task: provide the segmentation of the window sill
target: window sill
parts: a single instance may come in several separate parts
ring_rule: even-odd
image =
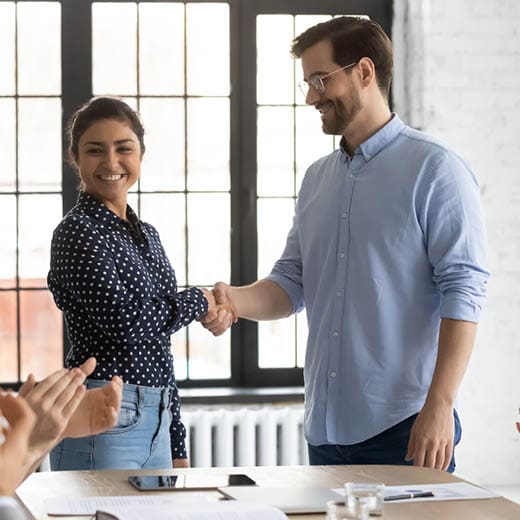
[[[296,402],[304,402],[304,389],[301,385],[300,387],[270,387],[252,388],[230,387],[192,388],[179,388],[182,403],[187,405],[198,404],[250,404]]]

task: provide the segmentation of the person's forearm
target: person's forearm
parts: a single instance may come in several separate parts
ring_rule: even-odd
[[[21,465],[20,470],[21,479],[20,483],[22,482],[38,468],[41,464],[48,452],[47,450],[43,451],[39,449],[29,449],[26,456]]]
[[[239,317],[257,321],[279,319],[289,316],[293,311],[292,303],[286,292],[278,285],[270,280],[262,279],[250,285],[241,287],[229,287],[231,299],[237,308]]]
[[[474,345],[477,328],[477,324],[472,322],[442,318],[440,327],[438,353],[434,373],[426,401],[427,403],[453,406],[456,395],[469,361]]]

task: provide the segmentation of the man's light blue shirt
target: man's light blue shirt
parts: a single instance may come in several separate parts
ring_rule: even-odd
[[[437,140],[404,125],[395,114],[384,127],[357,148],[351,159],[342,148],[310,165],[299,192],[293,225],[283,253],[268,278],[279,285],[289,294],[295,312],[306,307],[309,329],[305,366],[305,432],[309,444],[354,444],[370,438],[421,410],[431,382],[436,358],[440,318],[478,322],[485,296],[489,274],[486,268],[486,239],[477,180],[464,160]]]

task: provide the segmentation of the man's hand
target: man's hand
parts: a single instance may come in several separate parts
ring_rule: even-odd
[[[519,433],[520,433],[520,422],[516,422],[516,426]],[[519,411],[520,413],[520,408]]]
[[[82,437],[99,434],[113,427],[117,422],[119,414],[122,396],[123,383],[120,377],[114,376],[111,381],[102,387],[87,390],[82,399],[79,405],[71,417],[65,429],[62,434],[62,437]]]
[[[445,471],[449,466],[452,457],[454,446],[454,416],[453,407],[444,405],[430,404],[427,402],[417,417],[411,429],[407,452],[405,459],[414,461],[414,465],[417,466],[441,469]]]
[[[236,307],[229,296],[228,292],[229,286],[223,282],[217,282],[214,287],[212,292],[203,290],[204,294],[208,301],[208,313],[200,319],[201,324],[216,336],[221,335],[230,328],[232,324],[238,320],[238,311]]]
[[[36,419],[34,412],[24,399],[2,391],[0,395],[0,496],[10,496],[23,479],[24,472],[21,461],[26,459],[29,445],[29,441]]]

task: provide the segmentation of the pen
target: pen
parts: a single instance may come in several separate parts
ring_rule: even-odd
[[[423,492],[409,493],[397,495],[388,496],[384,498],[384,501],[391,501],[409,499],[427,497],[432,497],[435,495],[430,491],[425,491]]]

